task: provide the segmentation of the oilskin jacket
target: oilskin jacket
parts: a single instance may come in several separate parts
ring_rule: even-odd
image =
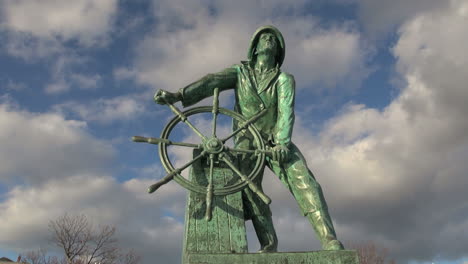
[[[234,89],[236,100],[234,110],[248,119],[262,110],[266,108],[267,112],[258,120],[254,124],[260,132],[264,141],[271,145],[282,144],[288,147],[294,152],[296,148],[291,142],[291,138],[294,122],[295,81],[293,76],[285,72],[281,72],[278,66],[269,71],[262,80],[257,80],[255,76],[252,63],[248,61],[244,61],[239,64],[227,68],[220,72],[208,75],[178,91],[182,94],[182,103],[184,107],[190,106],[205,98],[213,95],[215,87],[221,90]],[[259,199],[249,188],[245,188],[242,193],[245,207],[244,214],[245,219],[251,219],[255,215],[271,215],[270,207]],[[234,139],[236,147],[249,149],[253,147],[253,137],[249,134],[238,133]],[[245,156],[240,158],[242,172],[248,175],[256,162]],[[267,163],[274,171],[278,170],[281,180],[288,186],[283,167],[278,165],[271,166],[272,161],[267,157]],[[253,181],[262,191],[263,170]],[[237,125],[234,121],[233,130]]]
[[[267,110],[266,114],[254,123],[260,132],[264,140],[275,144],[282,144],[286,146],[290,145],[294,121],[294,112],[295,82],[293,76],[285,72],[281,72],[278,66],[269,71],[262,80],[257,80],[255,76],[252,63],[249,61],[244,61],[217,73],[209,74],[197,81],[179,90],[182,96],[182,103],[184,107],[192,105],[207,97],[212,96],[215,88],[219,88],[221,91],[234,88],[236,101],[234,110],[248,119],[260,111],[266,108]]]

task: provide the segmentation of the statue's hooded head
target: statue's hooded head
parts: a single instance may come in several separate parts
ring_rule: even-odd
[[[269,33],[276,37],[276,62],[280,67],[284,61],[285,53],[285,46],[284,39],[280,31],[274,26],[269,25],[267,26],[263,26],[257,29],[253,36],[251,40],[250,45],[247,56],[249,61],[254,61],[256,57],[257,53],[257,48],[260,38],[263,33]]]

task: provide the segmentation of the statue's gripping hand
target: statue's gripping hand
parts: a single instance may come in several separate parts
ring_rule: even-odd
[[[289,148],[286,145],[282,144],[278,144],[271,149],[272,151],[272,159],[281,163],[282,162],[284,162],[288,160],[290,152]]]
[[[154,101],[159,104],[163,105],[168,104],[173,104],[177,102],[182,100],[182,96],[179,91],[175,93],[169,92],[161,89],[157,91],[154,96]]]

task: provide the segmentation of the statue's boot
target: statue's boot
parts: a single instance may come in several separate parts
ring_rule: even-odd
[[[323,209],[312,212],[309,212],[307,215],[308,220],[312,225],[320,241],[321,241],[323,250],[343,250],[344,248],[341,242],[337,239],[336,235],[328,210]]]
[[[258,238],[261,247],[258,253],[277,252],[278,241],[275,229],[274,228],[271,215],[252,216],[252,222]]]

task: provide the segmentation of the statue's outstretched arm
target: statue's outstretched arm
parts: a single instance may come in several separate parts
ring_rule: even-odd
[[[209,74],[205,76],[199,80],[179,90],[180,95],[181,94],[182,99],[181,101],[184,107],[190,106],[202,100],[203,99],[213,95],[214,88],[219,88],[220,92],[228,89],[232,89],[236,86],[237,78],[237,70],[234,66],[230,68],[227,68],[220,72],[216,73]]]

